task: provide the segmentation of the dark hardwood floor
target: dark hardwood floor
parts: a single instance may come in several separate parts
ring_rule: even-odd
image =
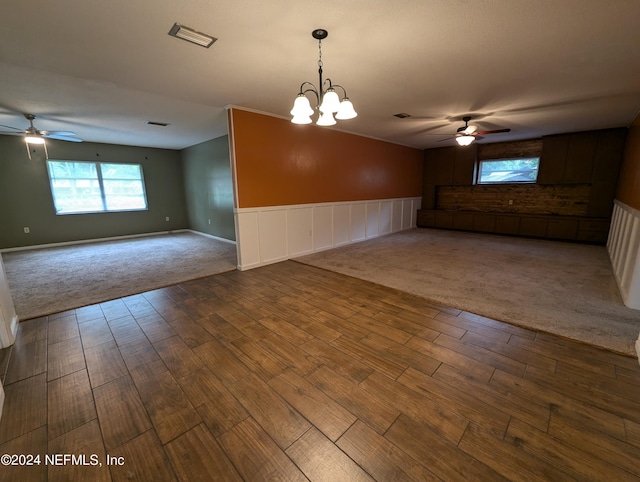
[[[344,481],[367,480],[489,480],[605,480],[609,482],[640,479],[640,367],[636,359],[429,303],[415,296],[290,261],[243,272],[231,272],[22,323],[3,380],[6,398],[0,429],[0,454],[40,454],[40,466],[0,467],[0,480],[313,480]],[[66,463],[61,454],[75,454]]]

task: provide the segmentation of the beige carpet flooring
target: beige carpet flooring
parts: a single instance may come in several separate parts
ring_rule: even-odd
[[[634,345],[640,331],[640,311],[626,308],[621,300],[605,247],[579,244],[430,229],[415,229],[298,258],[297,261],[402,290],[452,307],[513,324],[555,334],[636,357]]]
[[[20,320],[24,320],[138,293],[202,277],[236,269],[237,263],[235,245],[189,232],[167,234],[23,251],[4,252],[2,256],[13,300]]]

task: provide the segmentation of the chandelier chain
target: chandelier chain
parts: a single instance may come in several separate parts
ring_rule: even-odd
[[[319,56],[318,65],[321,69],[323,66],[322,57],[321,42],[322,42],[320,38],[318,41],[319,47]]]

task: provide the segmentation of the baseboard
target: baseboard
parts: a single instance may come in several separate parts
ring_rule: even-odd
[[[638,356],[638,360],[640,365],[640,337],[637,341],[636,339],[635,347],[636,353]]]
[[[106,241],[122,240],[127,239],[160,235],[162,235],[192,231],[188,229],[180,229],[176,230],[164,231],[118,236],[101,238],[95,238],[83,240],[70,241],[55,243],[51,243],[18,247],[0,249],[0,253],[6,252],[19,251],[49,248],[83,244],[87,244]]]
[[[195,234],[214,239],[219,241],[224,242],[231,244],[236,245],[236,241],[220,237],[206,233],[194,230],[189,229],[185,231],[187,231],[192,233]]]
[[[0,420],[1,422],[3,412],[3,408],[5,399],[5,395],[2,383],[0,383]]]

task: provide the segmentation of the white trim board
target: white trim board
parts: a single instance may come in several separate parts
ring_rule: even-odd
[[[421,197],[339,202],[318,203],[234,209],[236,226],[238,253],[238,270],[245,270],[373,238],[416,227],[417,210],[421,208]]]

